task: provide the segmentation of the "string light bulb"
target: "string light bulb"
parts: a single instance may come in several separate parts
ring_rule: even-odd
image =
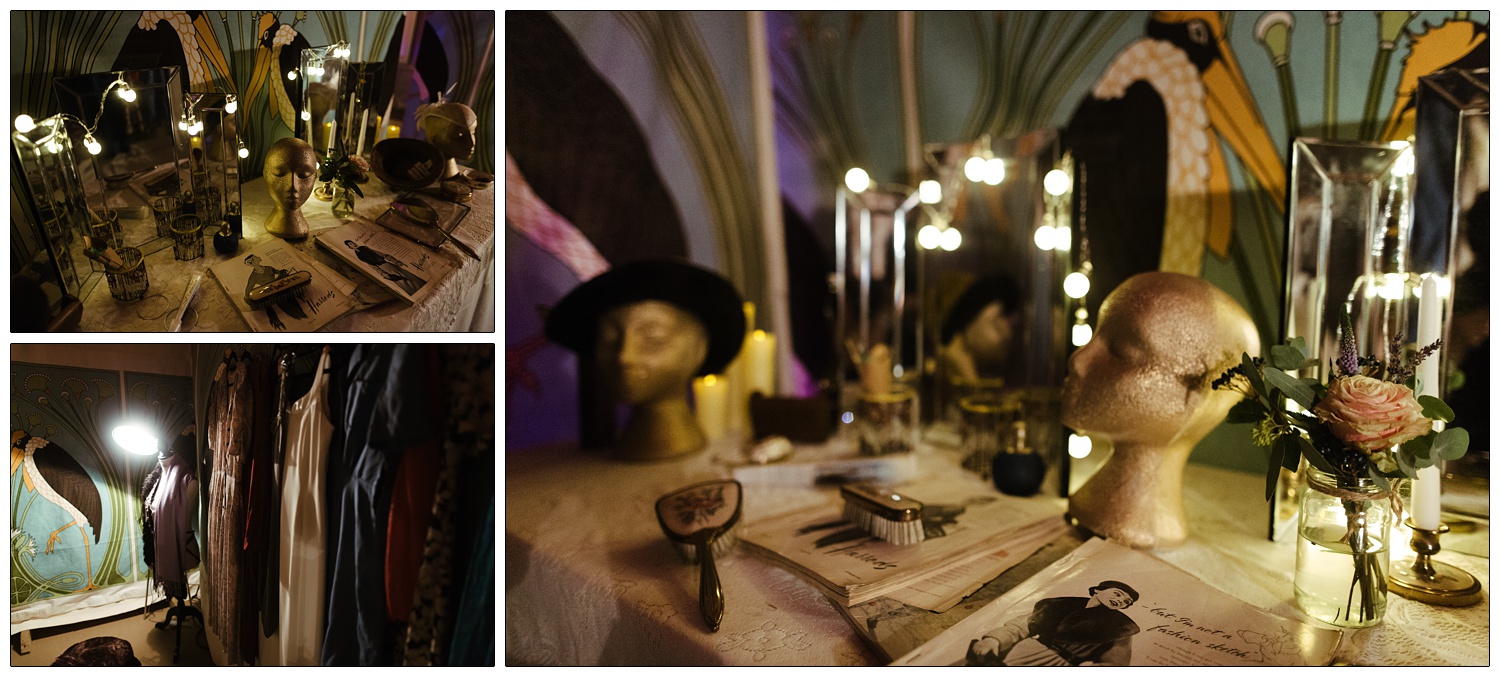
[[[248,148],[241,143],[238,150],[238,156],[243,159],[244,158],[248,158],[250,154]]]
[[[228,97],[224,110],[226,114],[235,114],[237,110],[237,99],[233,96]]]
[[[303,121],[311,121],[311,116],[309,111],[305,110],[301,112],[300,116]]]
[[[119,97],[126,102],[134,102],[138,96],[123,79],[116,80],[120,86],[118,93]]]
[[[976,155],[971,157],[965,162],[964,171],[966,178],[972,182],[982,182],[985,178],[987,165],[986,160],[982,157]]]
[[[1092,452],[1092,441],[1089,437],[1070,433],[1068,441],[1068,452],[1071,457],[1080,459],[1085,458]]]
[[[1005,168],[1005,161],[1001,158],[990,158],[985,161],[983,173],[983,182],[988,185],[995,186],[1003,182],[1006,173]]]
[[[1044,190],[1050,195],[1055,197],[1060,196],[1068,192],[1071,187],[1071,180],[1067,173],[1060,169],[1053,169],[1044,176],[1043,183]]]
[[[102,149],[102,145],[91,135],[93,134],[86,133],[84,139],[84,144],[86,148],[91,155],[98,155]]]
[[[1044,251],[1052,251],[1055,247],[1055,228],[1049,223],[1044,222],[1034,233],[1034,242],[1037,247]]]
[[[868,189],[870,185],[870,178],[868,173],[863,169],[855,166],[847,171],[844,178],[845,184],[848,189],[856,193],[861,193]]]
[[[955,251],[962,244],[962,236],[958,229],[954,228],[950,228],[941,232],[939,247],[945,251]]]
[[[32,117],[26,114],[16,116],[14,125],[17,132],[26,133],[34,130],[36,126]]]
[[[917,235],[917,243],[923,248],[929,250],[935,249],[940,246],[942,239],[942,232],[938,227],[932,224],[927,224],[920,229]]]
[[[1088,312],[1085,308],[1080,307],[1075,314],[1076,322],[1071,331],[1071,342],[1076,347],[1080,347],[1088,343],[1092,337],[1092,329],[1087,322]]]
[[[1074,271],[1066,276],[1063,282],[1063,288],[1065,293],[1070,297],[1074,299],[1080,299],[1087,295],[1090,288],[1090,280],[1088,275],[1080,271]]]
[[[922,180],[919,186],[920,201],[925,204],[935,204],[941,201],[942,191],[939,182],[932,180]]]
[[[297,74],[296,70],[290,70],[287,74],[287,79],[295,81],[297,78]]]

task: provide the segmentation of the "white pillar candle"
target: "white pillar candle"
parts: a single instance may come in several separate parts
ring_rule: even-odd
[[[767,396],[775,395],[775,336],[762,330],[755,330],[745,345],[746,352],[745,387],[747,400],[751,392],[758,391]]]
[[[711,442],[723,437],[727,429],[727,420],[729,408],[728,383],[719,376],[708,375],[694,380],[692,386],[694,395],[696,416],[706,438]]]
[[[369,110],[367,109],[362,112],[359,133],[356,150],[356,155],[362,155],[368,123]]]
[[[1439,528],[1441,507],[1441,471],[1438,464],[1430,467],[1419,469],[1412,485],[1412,505],[1411,512],[1413,524],[1420,529],[1435,530]],[[1422,294],[1419,309],[1417,344],[1420,349],[1441,337],[1441,324],[1442,306],[1436,275],[1429,275],[1422,285]],[[1441,349],[1429,355],[1417,368],[1417,395],[1441,396],[1439,389]]]

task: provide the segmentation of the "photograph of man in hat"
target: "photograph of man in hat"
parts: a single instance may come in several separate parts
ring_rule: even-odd
[[[623,460],[652,461],[674,458],[703,450],[707,441],[687,399],[693,377],[722,372],[741,348],[746,328],[742,298],[730,283],[716,273],[684,262],[663,259],[638,261],[617,266],[577,286],[546,314],[545,333],[549,339],[576,352],[580,361],[588,361],[617,401],[632,407],[629,419],[614,446],[615,455]]]
[[[1039,600],[1030,613],[1019,615],[972,641],[962,664],[972,666],[1030,666],[1129,665],[1132,637],[1140,632],[1140,628],[1124,611],[1139,599],[1139,594],[1129,585],[1119,581],[1106,580],[1090,588],[1088,597],[1057,597]]]

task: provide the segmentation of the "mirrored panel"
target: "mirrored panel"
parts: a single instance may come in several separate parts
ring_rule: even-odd
[[[188,129],[190,149],[191,182],[196,210],[206,231],[217,229],[227,215],[241,214],[240,163],[248,158],[248,150],[244,150],[238,136],[238,104],[233,94],[214,93],[188,93],[187,108],[191,118]]]
[[[327,156],[334,145],[340,130],[341,95],[343,78],[349,52],[347,44],[341,42],[327,46],[302,50],[299,73],[301,98],[300,120],[297,136],[310,144],[320,156]]]
[[[189,186],[187,134],[176,133],[186,128],[182,95],[176,66],[150,69],[106,72],[56,78],[54,82],[61,110],[80,124],[68,126],[73,137],[73,150],[88,208],[106,219],[116,219],[122,245],[136,247],[145,255],[170,245],[167,231],[159,226],[152,206],[162,199],[177,200]]]
[[[20,183],[25,204],[17,204],[17,191],[12,191],[13,213],[20,212],[13,225],[13,258],[24,257],[26,266],[48,262],[55,268],[59,291],[81,299],[92,288],[102,267],[84,256],[83,236],[88,235],[91,220],[74,157],[65,116],[58,115],[34,123],[28,116],[12,135],[16,174],[12,179],[13,185]]]

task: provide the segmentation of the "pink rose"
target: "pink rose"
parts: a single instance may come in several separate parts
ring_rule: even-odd
[[[1433,421],[1422,416],[1422,409],[1411,390],[1405,386],[1362,375],[1336,377],[1330,384],[1327,395],[1313,407],[1313,412],[1339,440],[1368,452],[1381,450],[1427,434],[1431,429]]]

